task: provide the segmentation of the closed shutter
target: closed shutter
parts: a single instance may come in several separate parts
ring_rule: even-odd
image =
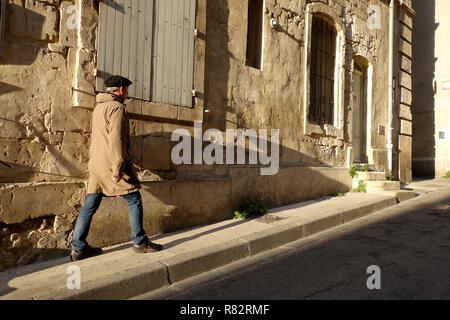
[[[134,82],[129,91],[129,96],[137,99],[182,106],[192,107],[193,72],[194,54],[195,0],[107,0],[101,2],[100,9],[97,91],[105,91],[104,81],[108,76],[120,74]]]
[[[3,54],[4,37],[6,24],[6,0],[0,0],[0,56],[4,55]]]

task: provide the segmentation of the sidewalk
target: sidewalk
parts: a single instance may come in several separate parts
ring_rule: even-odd
[[[126,299],[161,288],[199,274],[286,244],[384,209],[412,198],[416,195],[450,189],[450,180],[426,180],[412,183],[401,191],[380,192],[364,194],[349,193],[342,197],[327,197],[272,209],[264,217],[248,220],[229,220],[205,226],[193,228],[152,238],[153,241],[163,244],[166,248],[162,252],[147,254],[136,254],[131,249],[131,243],[106,249],[104,255],[69,264],[69,257],[0,272],[0,299]],[[81,271],[81,290],[67,290],[68,267],[77,265]],[[410,200],[416,204],[417,200]]]

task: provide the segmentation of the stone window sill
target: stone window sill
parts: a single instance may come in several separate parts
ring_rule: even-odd
[[[332,125],[325,124],[323,127],[317,124],[311,123],[308,120],[305,132],[306,135],[319,135],[333,137],[342,140],[344,139],[343,129]]]

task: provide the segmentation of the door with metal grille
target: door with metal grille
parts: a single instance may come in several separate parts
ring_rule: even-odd
[[[97,91],[105,91],[104,81],[108,76],[119,74],[130,79],[133,83],[129,90],[130,97],[148,101],[189,107],[193,105],[192,93],[193,87],[194,52],[194,39],[196,4],[196,0],[103,0],[100,4],[100,17],[98,43]]]
[[[336,45],[337,33],[335,27],[329,23],[326,19],[318,16],[313,16],[311,38],[311,55],[310,78],[310,97],[309,120],[314,123],[321,124],[328,124],[332,125],[334,120],[334,92],[335,88],[334,84],[335,76]]]

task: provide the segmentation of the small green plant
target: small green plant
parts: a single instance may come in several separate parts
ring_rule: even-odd
[[[368,186],[363,182],[365,181],[361,180],[360,180],[358,184],[358,187],[353,189],[352,188],[352,192],[363,193],[367,193],[366,187]]]
[[[448,179],[450,178],[450,171],[446,173],[443,177],[443,178]]]
[[[344,194],[340,193],[330,193],[329,196],[332,197],[344,197]]]
[[[394,181],[395,177],[393,175],[391,170],[387,173],[386,178],[386,180],[390,181]]]
[[[234,219],[247,219],[253,217],[262,215],[266,213],[267,213],[267,209],[263,203],[260,199],[252,199],[248,200],[243,200],[241,201],[239,206],[234,212]]]
[[[359,167],[360,166],[355,165],[353,166],[352,166],[349,173],[352,178],[356,178],[358,176],[358,172],[357,174]]]
[[[372,170],[369,165],[365,164],[362,168],[362,171],[367,172],[371,172]]]

